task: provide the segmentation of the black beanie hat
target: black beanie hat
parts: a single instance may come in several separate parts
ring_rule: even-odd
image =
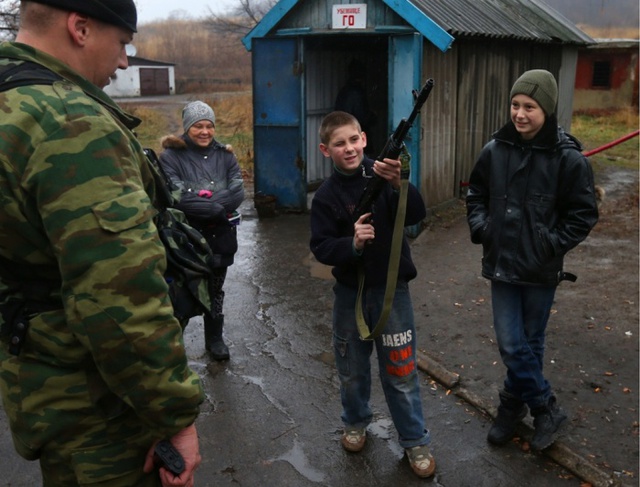
[[[555,113],[556,106],[558,98],[558,90],[557,83],[553,75],[548,71],[541,69],[536,69],[525,72],[517,79],[512,88],[510,94],[511,99],[518,94],[523,94],[532,98],[537,102],[547,115]]]
[[[118,26],[124,28],[133,32],[137,32],[137,11],[133,0],[31,0],[35,2],[52,6],[67,11],[81,13],[106,23]]]

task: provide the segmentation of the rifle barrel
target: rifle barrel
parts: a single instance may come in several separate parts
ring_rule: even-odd
[[[429,78],[416,96],[412,111],[408,119],[402,119],[399,123],[394,132],[389,138],[377,160],[381,161],[385,158],[396,159],[401,152],[404,140],[412,126],[414,121],[428,97],[434,85],[434,80]],[[369,211],[372,204],[379,195],[386,181],[374,174],[374,175],[367,185],[355,209],[354,214],[356,220],[363,214]]]

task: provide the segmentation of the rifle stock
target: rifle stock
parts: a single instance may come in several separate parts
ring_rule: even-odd
[[[413,92],[415,99],[414,107],[408,119],[402,119],[391,136],[390,136],[380,154],[376,160],[382,161],[386,158],[393,159],[397,159],[402,151],[404,140],[412,126],[414,121],[428,97],[434,84],[434,80],[429,78],[419,92]],[[374,201],[377,199],[385,185],[386,180],[374,174],[373,177],[369,180],[353,213],[355,221],[365,213],[370,212]]]

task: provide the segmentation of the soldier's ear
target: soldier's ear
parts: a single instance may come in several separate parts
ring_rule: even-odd
[[[85,46],[92,27],[91,19],[86,15],[75,12],[70,12],[67,17],[67,29],[71,38],[73,43],[80,47],[84,47]]]

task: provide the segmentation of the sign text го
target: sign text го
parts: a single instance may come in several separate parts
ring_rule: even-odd
[[[343,4],[341,5],[333,5],[332,14],[332,29],[366,29],[367,4]]]

